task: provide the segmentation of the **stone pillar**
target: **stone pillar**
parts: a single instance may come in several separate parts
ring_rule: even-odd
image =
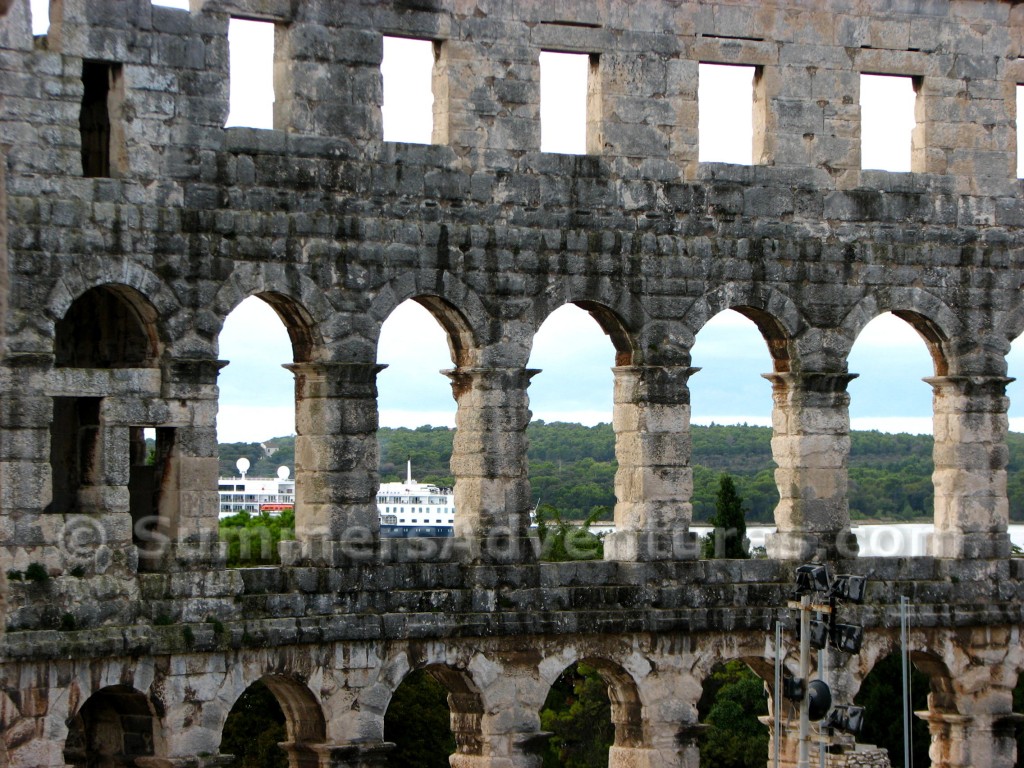
[[[6,559],[0,562],[1,570],[24,569],[29,561],[43,561],[45,565],[62,568],[63,564],[60,551],[52,547],[64,517],[52,513],[66,511],[53,506],[53,477],[51,463],[50,433],[54,399],[46,394],[48,373],[53,361],[52,356],[41,354],[11,354],[4,361],[5,365],[0,370],[0,423],[4,424],[0,444],[0,508],[4,522],[0,527],[0,552],[12,558],[22,554],[25,559]]]
[[[774,766],[775,742],[776,738],[780,739],[779,768],[797,768],[799,752],[798,738],[799,734],[799,724],[795,705],[789,718],[787,718],[787,708],[791,705],[787,702],[783,702],[783,714],[780,725],[780,732],[776,734],[773,712],[773,700],[769,697],[768,701],[769,715],[759,716],[759,721],[767,727],[769,732],[768,750],[766,760],[768,766]],[[817,761],[812,749],[811,763],[817,767]]]
[[[924,379],[933,387],[935,530],[930,543],[930,553],[936,557],[1001,558],[1010,556],[1006,467],[1008,462],[1008,451],[1005,440],[1008,426],[1005,387],[1012,379],[1001,376],[944,376]]]
[[[915,715],[928,723],[931,740],[929,755],[932,768],[975,768],[980,765],[989,768],[1012,768],[1016,765],[1015,756],[1016,748],[1015,731],[1018,717],[1013,715],[988,714],[976,713],[972,715],[929,711],[915,712]]]
[[[169,361],[163,368],[162,397],[169,406],[169,423],[174,425],[173,432],[158,438],[159,448],[164,451],[157,532],[168,540],[166,553],[160,557],[159,548],[145,547],[141,553],[140,567],[147,569],[187,565],[198,567],[224,564],[225,549],[219,540],[219,497],[218,492],[219,458],[216,428],[217,398],[217,374],[227,362],[211,359],[179,359]]]
[[[296,473],[296,542],[282,543],[282,562],[340,563],[347,558],[372,558],[379,535],[379,518],[376,505],[376,493],[379,486],[377,429],[378,423],[376,374],[385,367],[374,363],[310,362],[284,366],[295,374],[296,418],[295,469]]]
[[[775,512],[777,532],[769,536],[766,542],[769,556],[778,559],[827,559],[856,557],[858,550],[856,540],[850,531],[847,489],[847,463],[850,445],[847,384],[855,375],[826,372],[764,374],[772,382],[774,399],[772,450],[777,466],[775,476],[781,498]]]
[[[692,514],[692,485],[690,415],[688,378],[700,369],[684,366],[630,366],[614,368],[615,383],[613,423],[616,435],[616,455],[618,462],[615,484],[617,502],[614,513],[616,530],[605,539],[605,558],[612,560],[659,560],[697,557],[699,551],[689,531]]]
[[[455,479],[455,536],[465,542],[473,559],[494,562],[515,562],[533,559],[533,551],[527,539],[533,502],[528,478],[526,429],[530,420],[527,391],[529,379],[539,371],[519,368],[460,368],[446,371],[451,380],[453,395],[458,405],[451,466]]]
[[[538,52],[532,41],[513,36],[493,37],[491,18],[470,16],[460,19],[460,36],[446,36],[440,48],[434,76],[435,116],[434,142],[446,138],[450,145],[483,151],[492,150],[537,152],[540,146],[540,93]]]

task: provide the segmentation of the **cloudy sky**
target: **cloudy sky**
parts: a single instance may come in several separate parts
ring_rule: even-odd
[[[223,441],[252,441],[294,433],[293,376],[278,365],[292,361],[289,339],[273,311],[258,299],[248,299],[228,318],[220,338],[220,358],[231,361],[220,375],[219,437]],[[583,311],[569,305],[553,313],[536,337],[529,366],[543,371],[532,380],[529,392],[534,418],[594,424],[611,420],[613,348],[594,321]],[[885,314],[867,326],[851,352],[848,370],[861,375],[850,384],[852,425],[856,429],[931,432],[931,388],[920,380],[934,373],[922,339],[902,321]],[[447,379],[438,371],[452,366],[442,330],[424,309],[408,301],[384,325],[377,361],[389,365],[379,376],[381,423],[386,426],[454,425],[455,406]],[[770,384],[759,375],[772,369],[766,346],[753,324],[733,311],[716,317],[697,335],[692,364],[703,369],[690,380],[694,423],[769,424],[771,411]],[[701,66],[701,161],[750,163],[750,68]],[[908,78],[863,77],[862,84],[864,166],[897,171],[910,170],[909,133],[913,125],[913,92]],[[385,140],[430,142],[430,124],[414,115],[430,113],[430,44],[385,40]],[[542,147],[545,151],[582,152],[584,139],[583,102],[587,70],[585,57],[544,54],[542,61]],[[273,93],[261,84],[270,82],[270,24],[236,22],[231,29],[232,99],[228,124],[270,128]],[[1024,431],[1024,384],[1011,386],[1011,428]],[[1015,344],[1009,363],[1009,375],[1024,378],[1024,344]],[[34,32],[46,34],[46,0],[32,0]],[[188,0],[157,0],[156,4],[187,9]],[[905,133],[906,141],[892,140]]]

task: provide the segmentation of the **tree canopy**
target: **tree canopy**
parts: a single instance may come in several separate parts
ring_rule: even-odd
[[[597,507],[614,508],[614,480],[617,469],[614,432],[610,424],[588,425],[535,421],[527,429],[530,480],[535,500],[559,509],[566,519],[583,520]],[[849,506],[854,520],[929,520],[933,517],[932,436],[853,431],[849,461]],[[770,524],[779,499],[770,445],[772,430],[766,426],[692,426],[693,520],[708,521],[714,513],[720,475],[728,472],[746,505],[746,524]],[[423,426],[416,428],[379,429],[381,481],[404,480],[407,460],[411,459],[414,477],[421,481],[450,487],[454,480],[450,467],[454,430],[446,427]],[[221,475],[236,476],[235,462],[241,455],[251,460],[250,476],[274,476],[279,465],[294,467],[294,437],[279,437],[260,443],[233,443],[220,445]],[[1008,487],[1011,520],[1024,521],[1024,434],[1011,433],[1006,437],[1009,450]]]

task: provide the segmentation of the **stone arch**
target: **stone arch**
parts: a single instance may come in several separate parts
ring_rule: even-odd
[[[161,357],[161,342],[159,337],[157,312],[151,303],[135,289],[123,284],[103,284],[89,289],[75,299],[54,326],[54,345],[55,363],[58,367],[97,368],[151,367]]]
[[[743,729],[743,736],[756,746],[756,739],[764,738],[765,760],[769,760],[775,722],[771,719],[772,707],[776,693],[774,689],[774,661],[761,656],[749,655],[740,655],[726,658],[720,658],[708,667],[700,680],[701,696],[696,705],[700,718],[701,728],[708,728],[708,739],[714,739],[716,734],[713,718],[709,717],[713,712],[722,688],[729,683],[715,683],[713,679],[718,670],[730,673],[729,667],[734,662],[741,664],[758,679],[768,697],[767,701],[759,691],[756,701],[764,704],[766,712],[756,715],[757,723],[752,723],[746,711],[737,724],[737,728]],[[702,742],[701,750],[714,753],[714,747],[707,742]],[[730,699],[732,706],[737,706],[736,699]],[[746,680],[728,681],[746,684]],[[716,733],[721,736],[721,730]]]
[[[416,648],[409,654],[402,653],[381,669],[381,676],[377,684],[366,692],[373,699],[379,698],[386,703],[380,708],[377,729],[379,738],[383,739],[383,723],[388,709],[397,691],[412,673],[422,670],[447,690],[447,701],[450,713],[449,727],[455,740],[457,754],[472,755],[482,755],[484,748],[482,722],[485,712],[482,692],[469,671],[444,658],[444,654]],[[377,708],[372,706],[365,707],[371,710]]]
[[[466,368],[479,364],[478,348],[481,341],[481,328],[490,321],[478,297],[474,294],[466,294],[466,307],[459,307],[449,299],[437,293],[411,290],[399,293],[393,289],[379,295],[370,310],[374,323],[371,336],[375,359],[383,324],[399,305],[410,299],[425,308],[445,331],[451,359],[455,367]]]
[[[715,315],[730,309],[740,313],[755,324],[766,343],[776,373],[788,373],[797,365],[796,340],[809,327],[794,301],[780,291],[761,285],[748,286],[730,283],[712,290],[691,304],[681,319],[693,335],[688,343],[691,348],[698,332]]]
[[[64,758],[68,765],[77,768],[117,768],[124,765],[135,765],[138,759],[158,755],[158,731],[153,710],[145,695],[130,686],[115,685],[105,687],[92,694],[69,720],[67,737],[64,748]]]
[[[456,751],[460,754],[478,755],[482,753],[483,741],[481,723],[484,712],[481,692],[472,679],[468,672],[438,663],[425,665],[422,669],[444,687],[448,692],[448,703],[451,714],[450,726],[456,742]]]
[[[297,679],[286,675],[270,674],[261,678],[278,701],[286,717],[289,740],[295,743],[321,743],[325,740],[326,728],[325,720],[320,704],[307,686]]]
[[[314,747],[326,741],[326,722],[321,705],[307,685],[293,676],[282,674],[265,674],[247,687],[236,700],[235,704],[258,683],[265,685],[279,705],[284,716],[287,741],[279,744],[288,755],[291,768],[317,768],[320,764],[319,757]]]
[[[909,651],[910,662],[929,678],[929,707],[932,711],[949,714],[958,714],[958,709],[954,675],[940,653],[926,648]],[[850,699],[856,696],[863,681],[879,662],[892,655],[901,653],[898,638],[894,637],[875,638],[864,644],[863,652],[856,657],[860,662],[860,669],[850,685]]]
[[[325,331],[336,312],[329,301],[324,290],[308,277],[284,265],[247,264],[235,270],[219,289],[212,302],[210,310],[197,310],[197,329],[212,339],[219,335],[225,320],[244,299],[255,296],[266,302],[276,313],[284,325],[292,343],[294,362],[308,362],[324,360],[329,356]]]
[[[952,347],[951,340],[963,334],[962,324],[950,308],[937,297],[919,288],[893,289],[881,295],[871,294],[860,300],[844,317],[840,329],[846,346],[842,351],[843,359],[847,358],[857,338],[866,325],[880,315],[889,312],[908,323],[922,338],[932,358],[936,377],[949,375],[951,366],[956,367],[957,363]]]
[[[612,711],[612,720],[615,730],[614,747],[643,747],[646,741],[644,727],[642,705],[638,687],[632,676],[619,663],[595,656],[585,656],[578,661],[594,667],[608,686],[608,693]]]
[[[541,663],[542,677],[546,685],[544,691],[545,698],[556,681],[570,667],[582,663],[594,668],[606,685],[611,708],[611,721],[614,728],[613,747],[623,749],[641,748],[647,746],[648,739],[644,723],[643,709],[644,705],[639,686],[635,677],[625,666],[612,658],[573,649],[557,658],[551,658]],[[538,712],[544,705],[544,698],[537,702]]]
[[[629,328],[618,312],[607,305],[597,301],[584,299],[565,302],[586,311],[609,338],[615,351],[615,366],[627,366],[632,365],[637,357],[637,349],[638,345],[633,333]],[[539,327],[531,335],[531,345],[537,331]],[[549,312],[544,321],[551,314]]]
[[[120,298],[131,301],[137,311],[147,306],[146,315],[152,314],[153,329],[160,344],[170,345],[171,318],[182,309],[180,303],[174,294],[159,277],[145,268],[126,260],[97,263],[82,260],[74,263],[61,277],[47,297],[42,318],[45,325],[41,330],[51,338],[55,333],[55,324],[65,317],[73,304],[90,290],[105,287],[118,292]]]
[[[1000,313],[992,331],[991,336],[995,344],[1000,344],[1003,356],[1007,353],[1011,344],[1024,333],[1024,291],[1019,291],[1013,298],[1013,304],[1006,312]]]

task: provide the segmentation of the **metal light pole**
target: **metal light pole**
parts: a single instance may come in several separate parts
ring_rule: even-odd
[[[803,594],[801,598],[800,611],[800,645],[799,674],[805,685],[805,692],[799,703],[799,720],[798,759],[797,768],[809,768],[809,738],[810,734],[809,715],[809,697],[807,686],[810,670],[810,594]]]
[[[774,731],[773,768],[779,768],[781,745],[781,718],[783,693],[782,656],[782,623],[776,619],[775,628],[775,667],[773,707],[774,711]]]

